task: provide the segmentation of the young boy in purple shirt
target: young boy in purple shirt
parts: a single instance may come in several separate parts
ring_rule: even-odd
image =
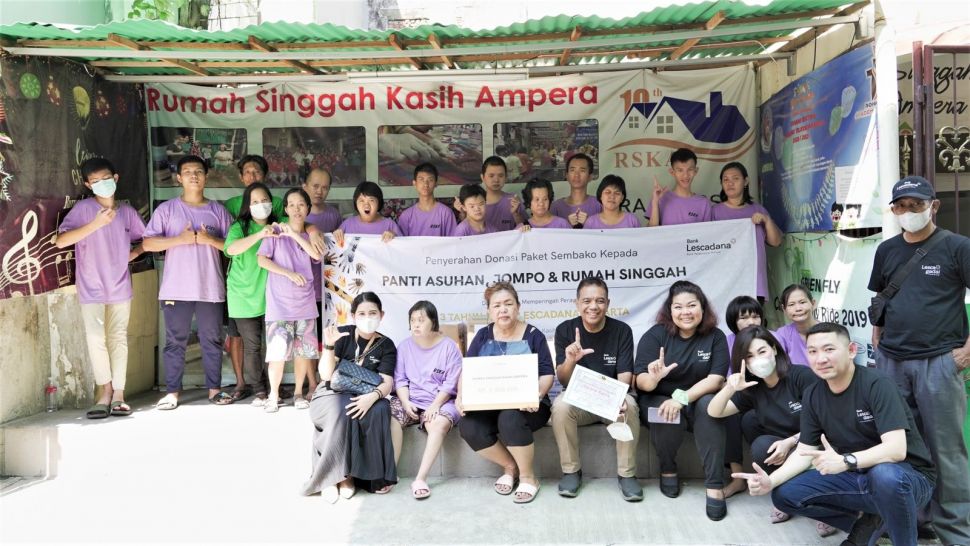
[[[305,220],[311,206],[310,197],[301,188],[293,188],[286,193],[284,200],[289,223],[280,224],[278,236],[264,239],[257,254],[259,266],[269,271],[266,288],[266,329],[268,374],[270,386],[270,393],[263,407],[265,412],[274,413],[279,410],[279,388],[283,375],[286,360],[294,359],[295,390],[294,405],[297,409],[309,409],[309,403],[302,395],[303,380],[319,355],[316,328],[317,309],[313,299],[315,282],[310,259],[320,261],[321,255],[310,243],[305,228]],[[311,384],[311,394],[316,386]]]
[[[182,195],[160,204],[153,214],[144,234],[143,246],[146,251],[165,252],[165,263],[159,294],[165,321],[166,335],[164,357],[167,393],[155,406],[162,411],[177,408],[185,363],[185,354],[194,314],[196,320],[209,401],[218,405],[232,404],[232,396],[221,391],[222,345],[222,323],[226,293],[221,264],[221,253],[232,218],[222,204],[205,198],[204,191],[208,169],[203,159],[193,155],[187,155],[178,161],[176,179],[182,187]]]
[[[398,219],[398,224],[404,236],[450,236],[457,224],[454,213],[450,208],[435,200],[434,193],[438,178],[438,171],[432,163],[422,163],[415,168],[412,182],[418,194],[418,203],[404,210]]]
[[[141,246],[131,249],[131,243],[142,238],[146,226],[138,214],[129,204],[115,201],[115,193],[119,177],[114,167],[106,158],[90,158],[81,165],[80,171],[85,184],[95,195],[76,203],[59,226],[55,244],[59,249],[75,245],[77,288],[86,338],[96,384],[102,388],[95,405],[85,414],[88,419],[100,419],[111,415],[126,416],[131,414],[131,408],[124,400],[128,352],[127,337],[132,289],[128,263],[142,253]]]
[[[602,206],[596,197],[587,193],[589,181],[594,169],[594,164],[592,158],[582,153],[573,154],[567,161],[566,168],[566,177],[570,187],[570,195],[557,200],[552,204],[551,211],[553,215],[566,219],[573,228],[582,228],[588,217],[602,212]]]
[[[455,229],[451,235],[455,237],[460,237],[472,235],[479,235],[499,231],[488,223],[486,211],[486,192],[479,184],[466,184],[461,187],[457,199],[465,213],[466,217]]]
[[[684,148],[680,148],[671,155],[669,172],[674,178],[676,183],[673,190],[668,193],[668,188],[661,185],[655,178],[652,198],[648,208],[648,226],[688,224],[689,223],[706,222],[712,220],[712,205],[706,196],[694,194],[691,188],[692,182],[698,171],[696,154],[691,150]]]
[[[338,244],[343,245],[344,236],[348,234],[368,234],[381,235],[384,242],[388,242],[396,236],[402,236],[400,228],[392,219],[383,216],[384,201],[382,191],[376,183],[368,181],[359,183],[355,191],[353,197],[357,214],[344,220],[337,230],[332,233]]]
[[[543,229],[547,228],[558,229],[571,229],[573,226],[563,218],[550,213],[550,203],[554,197],[552,184],[547,180],[536,178],[528,182],[522,192],[523,198],[528,205],[531,215],[528,224],[532,228]]]
[[[481,177],[482,184],[486,190],[486,223],[492,226],[498,231],[506,231],[514,229],[525,222],[526,218],[524,206],[514,194],[502,191],[506,183],[507,170],[504,160],[498,156],[491,156],[483,162]]]

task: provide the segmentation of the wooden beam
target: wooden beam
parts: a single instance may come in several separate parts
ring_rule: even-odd
[[[685,53],[700,42],[700,38],[692,38],[685,41],[670,54],[669,59],[672,60],[676,60],[683,56]],[[726,19],[726,15],[724,11],[718,11],[704,25],[705,30],[711,30],[718,26],[722,22]]]
[[[255,36],[249,35],[247,41],[251,48],[266,52],[278,52],[277,48],[261,40]],[[286,64],[291,67],[295,68],[305,73],[314,74],[322,74],[319,70],[310,66],[303,62],[295,60],[285,60]]]
[[[790,39],[787,44],[779,49],[778,52],[794,52],[798,49],[807,44],[835,25],[815,27],[812,31],[808,31],[793,39]],[[857,3],[831,14],[834,17],[844,17],[855,13],[866,7],[868,3]],[[770,61],[762,61],[756,64],[760,67]]]
[[[394,48],[399,51],[405,51],[406,47],[402,45],[400,41],[395,33],[391,33],[388,37],[388,43]],[[409,61],[412,66],[418,70],[422,70],[424,68],[423,64],[419,62],[413,58],[408,58],[405,60]],[[383,63],[376,63],[379,64],[385,64]]]
[[[107,41],[109,44],[138,51],[156,51],[151,48],[135,41],[117,34],[112,33],[108,35]],[[160,58],[160,62],[167,64],[167,65],[177,67],[200,76],[206,76],[211,75],[207,71],[194,64],[184,60],[176,59],[166,59]]]
[[[442,44],[437,36],[434,32],[430,32],[428,36],[428,41],[434,49],[439,50],[443,50]],[[456,67],[450,58],[445,55],[441,56],[442,61],[448,69],[452,69]]]
[[[570,35],[569,40],[575,43],[580,38],[582,34],[582,30],[580,26],[576,25],[573,29]],[[558,63],[561,66],[568,64],[568,60],[571,54],[571,49],[567,48],[563,50]]]

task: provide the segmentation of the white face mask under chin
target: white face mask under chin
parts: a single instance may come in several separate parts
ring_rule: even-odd
[[[381,320],[379,317],[367,317],[355,321],[357,329],[362,333],[369,335],[377,331]]]
[[[930,222],[932,211],[932,207],[927,207],[927,209],[921,213],[911,212],[907,212],[896,217],[900,227],[905,231],[913,233],[922,230]]]
[[[747,363],[747,369],[754,375],[762,379],[770,375],[774,372],[776,367],[775,358],[773,357],[760,357],[752,359]]]

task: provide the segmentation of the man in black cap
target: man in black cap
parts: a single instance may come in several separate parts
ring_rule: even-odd
[[[922,177],[910,176],[897,182],[893,188],[891,208],[902,230],[900,234],[885,240],[877,248],[868,288],[877,293],[886,289],[893,278],[922,247],[926,254],[899,284],[898,292],[887,301],[883,326],[872,327],[876,366],[894,379],[915,416],[938,471],[937,486],[930,507],[931,521],[939,539],[945,545],[957,544],[970,545],[970,470],[962,431],[967,409],[964,372],[970,365],[970,343],[964,295],[970,284],[970,238],[938,229],[931,218],[941,205],[930,183]]]

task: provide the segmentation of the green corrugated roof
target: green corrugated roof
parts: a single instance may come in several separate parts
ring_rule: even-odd
[[[618,62],[626,57],[616,51],[678,46],[682,41],[649,42],[651,31],[656,32],[697,29],[721,11],[726,19],[717,29],[736,28],[738,34],[701,39],[697,45],[725,43],[725,47],[691,49],[686,57],[721,57],[760,53],[764,47],[752,42],[741,44],[736,42],[788,36],[793,31],[751,32],[750,27],[766,17],[784,17],[788,20],[806,19],[817,12],[865,3],[869,0],[776,0],[765,6],[751,6],[739,1],[715,0],[661,7],[622,19],[560,15],[550,16],[496,28],[476,30],[454,26],[424,25],[414,28],[388,31],[352,29],[338,25],[272,22],[226,31],[199,31],[156,20],[132,20],[88,27],[64,27],[47,24],[27,23],[0,26],[0,39],[5,47],[24,45],[22,41],[45,40],[100,41],[104,55],[96,58],[104,61],[127,49],[106,42],[112,34],[139,42],[177,42],[183,44],[237,44],[237,48],[248,47],[248,39],[252,36],[284,51],[294,51],[289,45],[312,43],[341,44],[345,47],[299,49],[308,52],[333,51],[361,53],[361,59],[367,59],[367,52],[392,50],[388,42],[392,34],[410,50],[429,50],[428,36],[433,32],[443,44],[445,55],[451,49],[496,45],[494,38],[521,38],[517,40],[502,40],[501,45],[561,41],[578,26],[583,33],[572,48],[571,64]],[[549,59],[559,53],[545,52],[533,59],[497,59],[484,63],[472,61],[462,62],[461,67],[538,66],[554,63]],[[595,39],[644,35],[644,42],[615,48],[582,50],[585,42]],[[186,72],[159,62],[157,66],[107,68],[120,74],[169,74]],[[323,69],[333,71],[386,69],[402,64],[373,58],[371,63],[356,66],[322,65]],[[220,67],[205,68],[214,74],[260,71],[294,72],[292,67]],[[436,58],[418,59],[430,68],[443,64]],[[188,62],[205,62],[209,58],[202,48],[198,57]],[[192,48],[151,46],[160,51]],[[48,47],[73,47],[70,43],[62,42]],[[80,43],[77,48],[92,47]]]

